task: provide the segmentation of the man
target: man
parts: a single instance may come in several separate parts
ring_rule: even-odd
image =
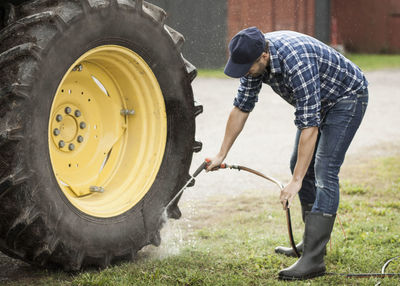
[[[330,47],[309,36],[290,31],[280,31],[263,34],[255,26],[241,31],[229,43],[230,57],[224,71],[229,77],[240,78],[240,85],[234,103],[234,107],[229,116],[223,141],[219,152],[212,160],[206,171],[215,170],[223,161],[235,140],[241,131],[258,98],[262,83],[270,85],[274,91],[295,108],[295,118],[294,122],[298,129],[292,158],[290,163],[292,178],[279,196],[284,210],[298,192],[301,203],[305,230],[302,243],[297,247],[303,252],[301,258],[290,267],[279,271],[279,279],[305,279],[323,275],[326,271],[324,256],[334,223],[339,202],[339,181],[338,174],[348,148],[363,118],[368,102],[368,83],[360,69],[345,57]],[[294,255],[290,249],[279,247],[275,251],[288,255]]]

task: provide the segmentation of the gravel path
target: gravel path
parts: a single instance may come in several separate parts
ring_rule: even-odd
[[[293,108],[272,92],[268,86],[264,85],[259,97],[259,101],[250,116],[242,133],[237,140],[227,159],[228,163],[245,165],[277,178],[285,182],[290,178],[290,172],[288,166],[296,129],[293,122]],[[400,85],[400,70],[386,70],[366,73],[370,85],[370,101],[365,118],[348,152],[348,158],[357,160],[357,156],[378,156],[392,153],[394,148],[400,149]],[[197,138],[203,142],[203,149],[201,153],[194,156],[191,172],[207,157],[214,156],[219,149],[223,136],[228,115],[232,107],[232,102],[238,86],[238,80],[198,78],[193,83],[195,97],[204,105],[204,113],[197,118]],[[183,214],[183,223],[195,220],[196,202],[218,195],[234,196],[250,190],[259,189],[275,190],[274,186],[249,174],[226,170],[200,174],[194,187],[189,189],[183,194],[180,204]],[[23,262],[8,257],[0,253],[0,283],[7,281],[27,281],[46,275]],[[163,239],[167,233],[177,233],[173,225],[167,225],[163,230]],[[171,251],[171,244],[167,245],[169,254]]]

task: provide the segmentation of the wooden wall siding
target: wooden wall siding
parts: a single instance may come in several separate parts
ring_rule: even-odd
[[[332,16],[337,19],[339,42],[341,42],[348,51],[357,52],[373,53],[388,52],[400,52],[400,0],[332,0]]]
[[[244,28],[252,26],[256,26],[264,32],[268,32],[278,30],[293,30],[312,35],[314,35],[314,26],[315,0],[232,0],[228,0],[228,41],[239,31]]]

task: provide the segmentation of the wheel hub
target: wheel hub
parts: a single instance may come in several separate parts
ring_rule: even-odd
[[[71,152],[78,151],[81,147],[85,137],[87,137],[88,131],[86,127],[86,123],[84,114],[80,110],[76,105],[70,103],[68,104],[63,104],[58,107],[56,112],[51,122],[51,127],[52,133],[51,137],[55,148],[64,152]]]
[[[124,47],[112,45],[96,47],[82,55],[68,70],[61,82],[54,97],[49,120],[49,148],[53,171],[63,193],[74,206],[88,214],[100,217],[111,217],[127,211],[140,201],[153,184],[163,159],[167,133],[167,120],[164,99],[157,80],[151,69],[139,55]]]

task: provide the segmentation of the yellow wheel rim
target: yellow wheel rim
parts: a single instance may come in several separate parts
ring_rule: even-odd
[[[74,206],[86,214],[98,217],[112,217],[123,213],[130,209],[141,200],[153,184],[160,167],[165,150],[167,131],[167,123],[164,99],[157,80],[150,67],[138,54],[124,47],[113,45],[105,45],[90,50],[81,56],[68,70],[59,85],[53,100],[49,121],[48,144],[53,171],[63,193]]]

